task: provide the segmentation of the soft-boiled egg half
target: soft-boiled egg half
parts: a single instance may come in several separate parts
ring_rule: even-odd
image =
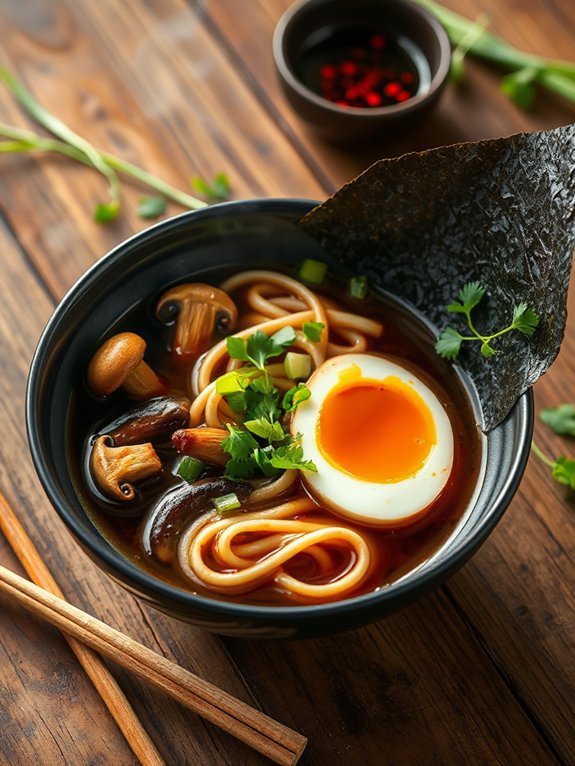
[[[307,382],[312,397],[298,406],[292,421],[292,434],[301,433],[304,456],[316,464],[317,472],[301,472],[310,493],[318,502],[341,515],[369,525],[404,525],[416,519],[433,503],[448,482],[453,463],[454,439],[450,421],[437,396],[411,371],[383,357],[369,354],[349,354],[334,357],[320,365]]]

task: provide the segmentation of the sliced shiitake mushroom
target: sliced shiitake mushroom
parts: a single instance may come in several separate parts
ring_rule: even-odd
[[[142,539],[145,553],[167,564],[174,559],[178,534],[191,516],[197,516],[213,507],[212,499],[234,492],[240,501],[246,500],[252,489],[250,485],[221,478],[207,478],[188,484],[182,485],[164,495],[155,506],[148,517],[145,524]]]
[[[184,397],[158,397],[150,400],[129,410],[100,431],[111,437],[115,446],[139,444],[147,442],[157,443],[168,440],[173,433],[178,431],[189,422],[189,400]]]

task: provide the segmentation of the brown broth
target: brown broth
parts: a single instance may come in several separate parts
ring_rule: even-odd
[[[453,468],[447,486],[423,518],[404,528],[381,530],[346,523],[369,539],[377,558],[376,572],[353,595],[370,592],[390,584],[415,568],[435,553],[447,540],[460,521],[476,486],[481,464],[481,439],[467,392],[450,364],[435,354],[433,334],[410,310],[391,297],[382,295],[361,300],[348,298],[341,279],[335,279],[321,292],[335,299],[349,311],[382,321],[385,329],[382,338],[370,345],[367,351],[393,357],[406,367],[412,367],[441,401],[451,421],[455,444]],[[285,594],[271,587],[261,587],[255,592],[238,596],[223,596],[194,585],[179,572],[177,564],[167,565],[152,559],[144,553],[140,543],[142,520],[164,492],[183,482],[171,473],[178,456],[170,442],[158,446],[156,450],[164,466],[163,474],[139,484],[139,497],[127,507],[106,500],[93,486],[86,468],[91,440],[103,427],[134,406],[124,393],[118,392],[107,400],[95,398],[82,380],[73,393],[68,416],[69,428],[68,451],[70,468],[79,497],[90,519],[112,546],[135,564],[154,576],[179,588],[216,599],[263,605],[288,605],[294,602]],[[153,296],[147,304],[139,306],[109,331],[108,335],[129,330],[141,334],[148,342],[147,361],[170,382],[170,393],[185,393],[185,375],[167,351],[172,328],[163,326],[153,315]],[[290,564],[292,574],[305,575],[308,564],[303,556]],[[313,513],[315,517],[322,515],[337,523],[338,517],[323,509]]]

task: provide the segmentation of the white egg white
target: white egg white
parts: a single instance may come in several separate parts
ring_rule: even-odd
[[[314,461],[318,472],[303,471],[302,477],[310,493],[320,503],[341,516],[372,526],[402,526],[412,522],[430,506],[446,485],[453,466],[454,439],[450,421],[437,396],[411,371],[383,357],[369,354],[348,354],[330,358],[317,369],[307,382],[312,397],[300,405],[293,416],[291,429],[293,434],[301,433],[304,458]],[[436,441],[421,468],[408,478],[392,483],[379,483],[364,480],[336,467],[325,458],[317,441],[319,416],[323,402],[334,387],[339,385],[349,369],[356,374],[360,371],[357,383],[364,379],[383,381],[390,376],[398,378],[416,391],[427,407],[435,423]]]

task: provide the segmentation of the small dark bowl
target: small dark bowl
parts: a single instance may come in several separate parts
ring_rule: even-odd
[[[321,137],[339,143],[356,143],[369,139],[376,139],[419,124],[435,105],[446,83],[450,67],[451,51],[449,39],[441,24],[423,8],[410,0],[304,0],[287,10],[278,23],[273,37],[273,52],[276,68],[287,99],[297,114]],[[375,108],[361,108],[340,106],[316,94],[299,79],[296,73],[297,65],[310,40],[326,29],[332,31],[350,28],[357,28],[358,24],[403,35],[418,47],[428,63],[431,77],[429,84],[411,98],[401,103]]]
[[[38,475],[56,511],[87,554],[118,583],[163,611],[201,627],[223,634],[250,637],[307,637],[354,628],[382,618],[431,590],[462,566],[492,531],[517,490],[528,457],[533,425],[532,394],[523,394],[504,423],[489,433],[484,442],[485,464],[475,499],[456,535],[430,560],[397,583],[380,591],[336,603],[314,606],[272,607],[245,605],[200,597],[160,581],[118,553],[91,523],[76,492],[67,457],[67,419],[71,392],[81,381],[88,353],[119,318],[168,284],[189,279],[208,280],[223,268],[234,269],[290,266],[306,257],[330,261],[319,245],[293,225],[314,205],[310,201],[267,199],[224,204],[164,221],[125,241],[96,263],[76,284],[57,307],[41,338],[32,363],[28,384],[26,416],[30,447]]]

